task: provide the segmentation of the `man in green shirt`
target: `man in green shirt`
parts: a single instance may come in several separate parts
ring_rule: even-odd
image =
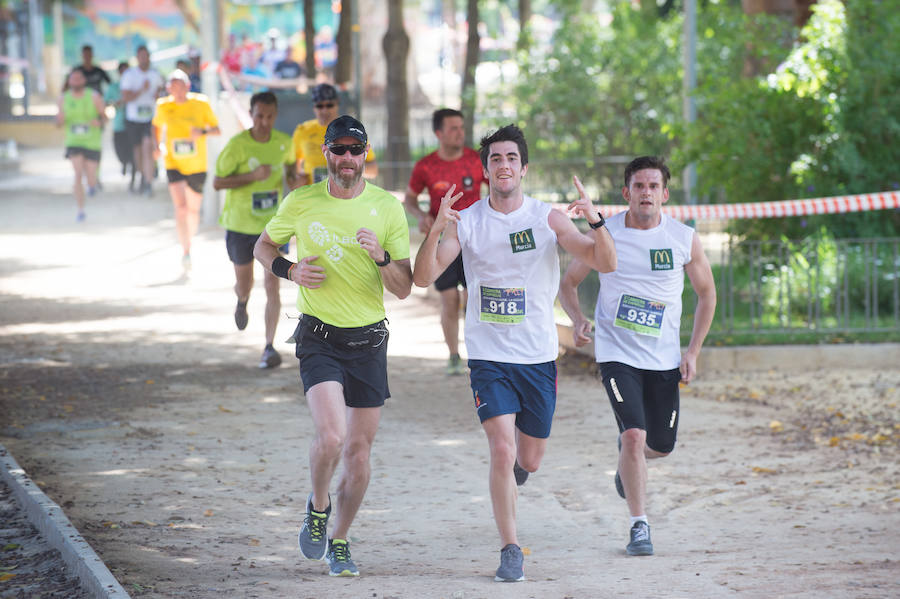
[[[394,196],[362,179],[368,144],[365,129],[359,121],[345,114],[329,123],[320,149],[327,161],[328,179],[299,188],[287,196],[256,244],[254,255],[268,270],[299,285],[297,306],[302,315],[295,333],[301,378],[316,431],[310,450],[312,492],[308,497],[305,522],[299,533],[300,552],[309,559],[327,559],[331,576],[357,576],[359,572],[349,555],[348,530],[363,500],[371,475],[369,458],[384,401],[389,397],[386,362],[387,331],[383,295],[385,288],[403,300],[410,293],[412,280],[409,256],[409,230],[402,205]],[[341,459],[345,465],[337,487],[335,525],[329,540],[325,529],[332,509],[329,491],[331,480]],[[278,247],[294,236],[300,263],[291,262],[278,254]]]
[[[226,230],[226,248],[235,268],[237,304],[234,316],[237,328],[242,331],[248,324],[247,304],[253,284],[253,247],[267,223],[276,213],[282,192],[283,182],[282,173],[292,189],[296,183],[291,137],[273,128],[277,113],[277,99],[270,91],[252,95],[250,112],[253,122],[252,128],[232,137],[218,156],[213,186],[215,190],[226,189],[226,200],[219,222]],[[275,332],[281,307],[279,279],[265,270],[264,282],[267,298],[265,313],[265,329],[266,343],[259,368],[274,368],[281,364],[281,357],[273,346]],[[287,252],[287,238],[281,251]]]

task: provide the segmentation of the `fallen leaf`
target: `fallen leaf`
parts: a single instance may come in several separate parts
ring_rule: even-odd
[[[522,547],[522,551],[523,555],[527,556],[531,554],[531,551],[529,547]]]
[[[746,481],[742,480],[740,480],[733,483],[736,485],[746,485]]]
[[[781,432],[784,430],[784,426],[782,422],[774,420],[769,423],[769,427],[772,432]]]
[[[155,381],[151,379],[149,379],[144,382],[148,385],[152,385],[155,384]]]
[[[227,413],[232,413],[233,411],[221,405],[219,405],[218,408],[221,411]]]
[[[214,514],[213,510],[209,509],[208,509],[204,511],[204,516],[209,517],[214,515]]]
[[[776,470],[769,468],[755,466],[751,469],[754,473],[765,474],[775,474]]]
[[[258,546],[260,545],[260,541],[257,539],[253,538],[249,541],[249,545],[252,546]]]
[[[16,574],[12,573],[3,573],[5,574],[0,574],[0,582],[4,582],[9,580],[16,576]]]

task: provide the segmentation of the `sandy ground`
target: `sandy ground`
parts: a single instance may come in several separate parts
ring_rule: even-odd
[[[75,225],[66,164],[54,152],[34,170],[47,176],[8,178],[0,183],[0,440],[72,521],[134,597],[532,598],[667,597],[900,597],[900,465],[898,459],[900,372],[840,369],[721,372],[707,370],[684,392],[679,447],[671,457],[651,463],[649,513],[656,556],[627,558],[627,509],[613,489],[617,434],[609,408],[588,361],[577,355],[561,359],[558,409],[546,459],[519,494],[519,535],[527,554],[525,584],[493,583],[500,548],[487,494],[487,444],[471,405],[467,379],[443,374],[445,356],[435,304],[420,291],[404,302],[389,298],[391,398],[384,411],[372,458],[373,476],[363,508],[351,530],[353,556],[363,574],[357,579],[329,579],[324,563],[301,560],[295,541],[309,487],[307,449],[312,430],[290,345],[278,342],[286,364],[271,372],[255,368],[263,343],[261,286],[251,296],[249,329],[239,333],[233,326],[233,277],[219,229],[203,228],[195,246],[193,276],[181,277],[170,203],[161,187],[152,199],[128,197],[116,176],[106,173],[107,191],[89,202],[87,223]],[[294,291],[282,284],[283,312],[295,316]],[[277,338],[286,339],[293,325],[285,317]]]

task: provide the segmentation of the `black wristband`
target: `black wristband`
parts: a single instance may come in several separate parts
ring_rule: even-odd
[[[289,279],[289,269],[296,264],[281,256],[277,256],[272,262],[271,267],[272,273],[281,278]]]
[[[598,229],[605,225],[605,220],[603,216],[603,215],[598,213],[599,219],[596,223],[588,223],[591,229]]]
[[[376,266],[381,267],[388,265],[391,261],[391,258],[389,253],[386,249],[384,252],[384,260],[381,262],[375,262]]]

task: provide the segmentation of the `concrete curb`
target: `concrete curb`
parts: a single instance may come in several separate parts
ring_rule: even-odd
[[[0,444],[0,474],[12,490],[14,495],[26,511],[29,520],[41,534],[51,547],[58,550],[71,572],[75,574],[81,582],[84,589],[98,598],[130,599],[129,595],[111,573],[99,557],[71,523],[59,506],[43,493],[28,476],[2,444]]]
[[[894,370],[900,362],[900,343],[861,344],[799,345],[720,347],[703,347],[698,360],[698,370],[778,370],[786,372],[809,371],[822,368],[839,367],[868,368]],[[570,352],[574,352],[593,358],[594,354],[592,342],[576,349],[572,339],[572,326],[557,323],[560,345]]]

